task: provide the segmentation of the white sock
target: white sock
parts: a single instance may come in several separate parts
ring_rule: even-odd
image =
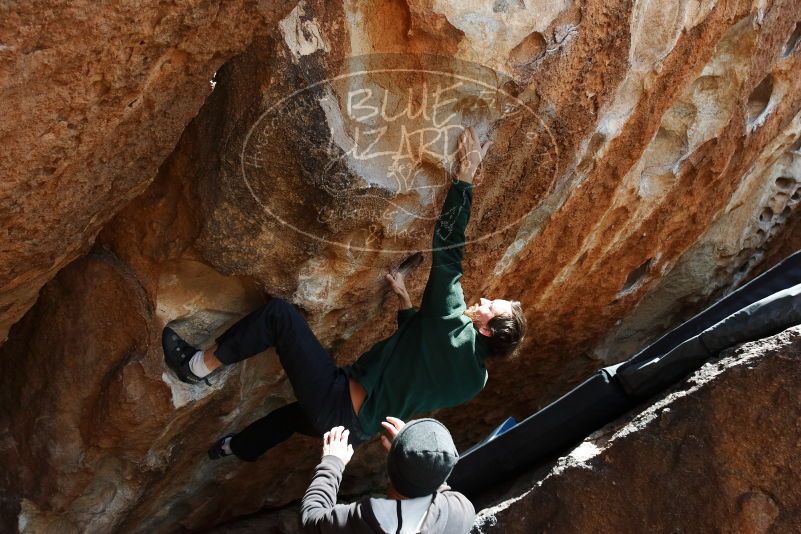
[[[230,437],[225,438],[221,447],[221,448],[226,455],[228,455],[233,454],[233,453],[230,447],[230,443],[232,439],[232,436],[228,436]]]
[[[212,372],[207,368],[205,363],[204,356],[204,351],[198,350],[192,357],[189,362],[189,366],[190,370],[193,374],[199,378],[203,378],[208,375]]]

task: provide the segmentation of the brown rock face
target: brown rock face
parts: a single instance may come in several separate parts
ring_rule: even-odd
[[[187,1],[169,5],[154,1],[100,6],[93,2],[81,1],[57,6],[47,2],[6,3],[0,9],[3,24],[0,30],[0,135],[4,156],[0,161],[3,186],[0,190],[0,221],[4,230],[0,237],[0,339],[5,339],[9,328],[34,303],[39,289],[61,269],[89,248],[98,232],[118,210],[143,192],[212,88],[210,82],[219,66],[249,45],[255,34],[264,35],[293,7],[282,2],[235,2]]]
[[[801,408],[798,385],[801,375],[801,330],[794,328],[773,337],[742,346],[707,364],[680,386],[659,399],[628,422],[600,430],[559,461],[544,475],[524,475],[503,498],[485,503],[473,532],[507,532],[512,533],[559,532],[798,532],[801,521],[801,491],[798,487],[801,465],[797,452],[801,439]]]
[[[695,309],[776,260],[797,241],[801,176],[801,53],[798,2],[680,1],[670,3],[591,0],[552,2],[546,8],[521,2],[315,1],[286,5],[276,2],[193,2],[165,5],[1,8],[12,23],[0,30],[1,138],[11,157],[1,158],[0,333],[16,322],[0,352],[0,473],[0,530],[34,532],[165,532],[208,527],[265,507],[280,507],[300,497],[318,453],[316,440],[294,437],[254,465],[205,460],[208,444],[292,399],[292,389],[272,352],[227,369],[210,388],[180,384],[165,370],[158,335],[170,321],[200,345],[272,294],[295,302],[339,364],[348,363],[394,329],[394,305],[381,278],[415,250],[426,250],[426,261],[406,283],[418,303],[426,278],[433,221],[447,187],[456,137],[465,124],[494,142],[475,190],[462,285],[471,303],[480,296],[520,299],[533,332],[515,360],[490,364],[488,386],[474,402],[438,413],[464,447],[508,415],[525,416],[602,365],[619,361]],[[381,485],[383,456],[374,442],[360,450],[345,479],[344,494],[355,495]],[[762,496],[742,506],[771,514]]]

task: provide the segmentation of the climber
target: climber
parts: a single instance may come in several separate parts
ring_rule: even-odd
[[[392,336],[377,343],[352,365],[340,369],[320,344],[299,312],[288,302],[274,298],[236,323],[219,337],[216,345],[205,351],[192,347],[169,327],[164,329],[162,340],[166,362],[180,380],[190,383],[208,382],[207,376],[224,365],[231,365],[274,346],[298,401],[275,410],[237,433],[221,437],[209,450],[209,458],[216,459],[233,454],[241,460],[252,461],[296,432],[317,437],[334,426],[344,426],[350,430],[351,443],[358,445],[380,431],[380,422],[388,415],[405,418],[413,414],[461,404],[471,399],[486,385],[487,373],[484,363],[488,358],[509,356],[518,345],[524,333],[525,321],[519,302],[483,299],[467,308],[461,286],[464,235],[473,194],[473,179],[489,143],[482,147],[473,128],[467,128],[460,137],[458,144],[459,163],[456,180],[450,187],[434,231],[431,269],[419,311],[413,309],[401,272],[386,275],[386,281],[399,298],[398,327]]]
[[[322,458],[301,503],[301,519],[305,531],[319,534],[346,532],[425,533],[463,534],[470,531],[475,517],[475,511],[471,502],[462,494],[451,490],[444,483],[457,461],[459,456],[448,429],[435,419],[422,419],[411,421],[407,424],[396,418],[389,417],[382,424],[391,438],[381,435],[381,440],[387,451],[387,469],[390,485],[386,498],[363,497],[351,505],[336,504],[339,487],[344,469],[352,457],[353,449],[348,443],[349,431],[340,426],[332,429],[324,435]]]

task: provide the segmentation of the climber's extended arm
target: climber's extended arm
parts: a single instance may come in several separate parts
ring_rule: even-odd
[[[324,435],[322,459],[316,468],[311,482],[303,498],[301,506],[301,520],[305,532],[316,532],[322,534],[348,532],[353,520],[359,512],[359,508],[356,504],[346,505],[337,505],[336,500],[343,472],[353,453],[353,448],[348,443],[349,432],[342,427],[335,427]]]
[[[462,289],[459,281],[463,274],[462,262],[465,242],[465,230],[468,223],[473,195],[473,180],[483,157],[492,142],[488,142],[482,147],[475,131],[468,127],[459,138],[459,150],[460,164],[456,176],[457,180],[451,185],[434,229],[432,245],[432,265],[421,306],[422,313],[439,317],[462,313],[466,307]]]

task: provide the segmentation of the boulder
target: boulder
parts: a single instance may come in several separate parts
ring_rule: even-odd
[[[181,385],[165,369],[158,336],[169,323],[203,347],[236,318],[276,295],[296,304],[338,364],[347,364],[394,329],[394,304],[382,277],[418,249],[427,259],[407,280],[413,301],[418,303],[428,275],[432,224],[449,183],[457,133],[468,124],[493,143],[476,184],[462,280],[469,302],[483,296],[521,300],[532,331],[516,359],[489,364],[489,384],[474,402],[434,414],[449,425],[460,448],[472,444],[510,414],[523,418],[600,367],[620,361],[687,315],[773,262],[793,243],[801,196],[801,52],[798,2],[680,1],[672,3],[589,0],[554,2],[545,10],[523,2],[332,1],[186,2],[174,5],[3,7],[11,25],[0,33],[1,138],[11,157],[0,160],[5,181],[0,193],[0,335],[14,323],[1,350],[0,530],[159,532],[206,528],[264,508],[281,508],[300,497],[319,453],[317,439],[291,438],[254,466],[205,460],[209,444],[294,398],[273,351],[226,370],[209,387]],[[361,449],[342,487],[347,496],[382,487],[384,456],[375,441]]]

